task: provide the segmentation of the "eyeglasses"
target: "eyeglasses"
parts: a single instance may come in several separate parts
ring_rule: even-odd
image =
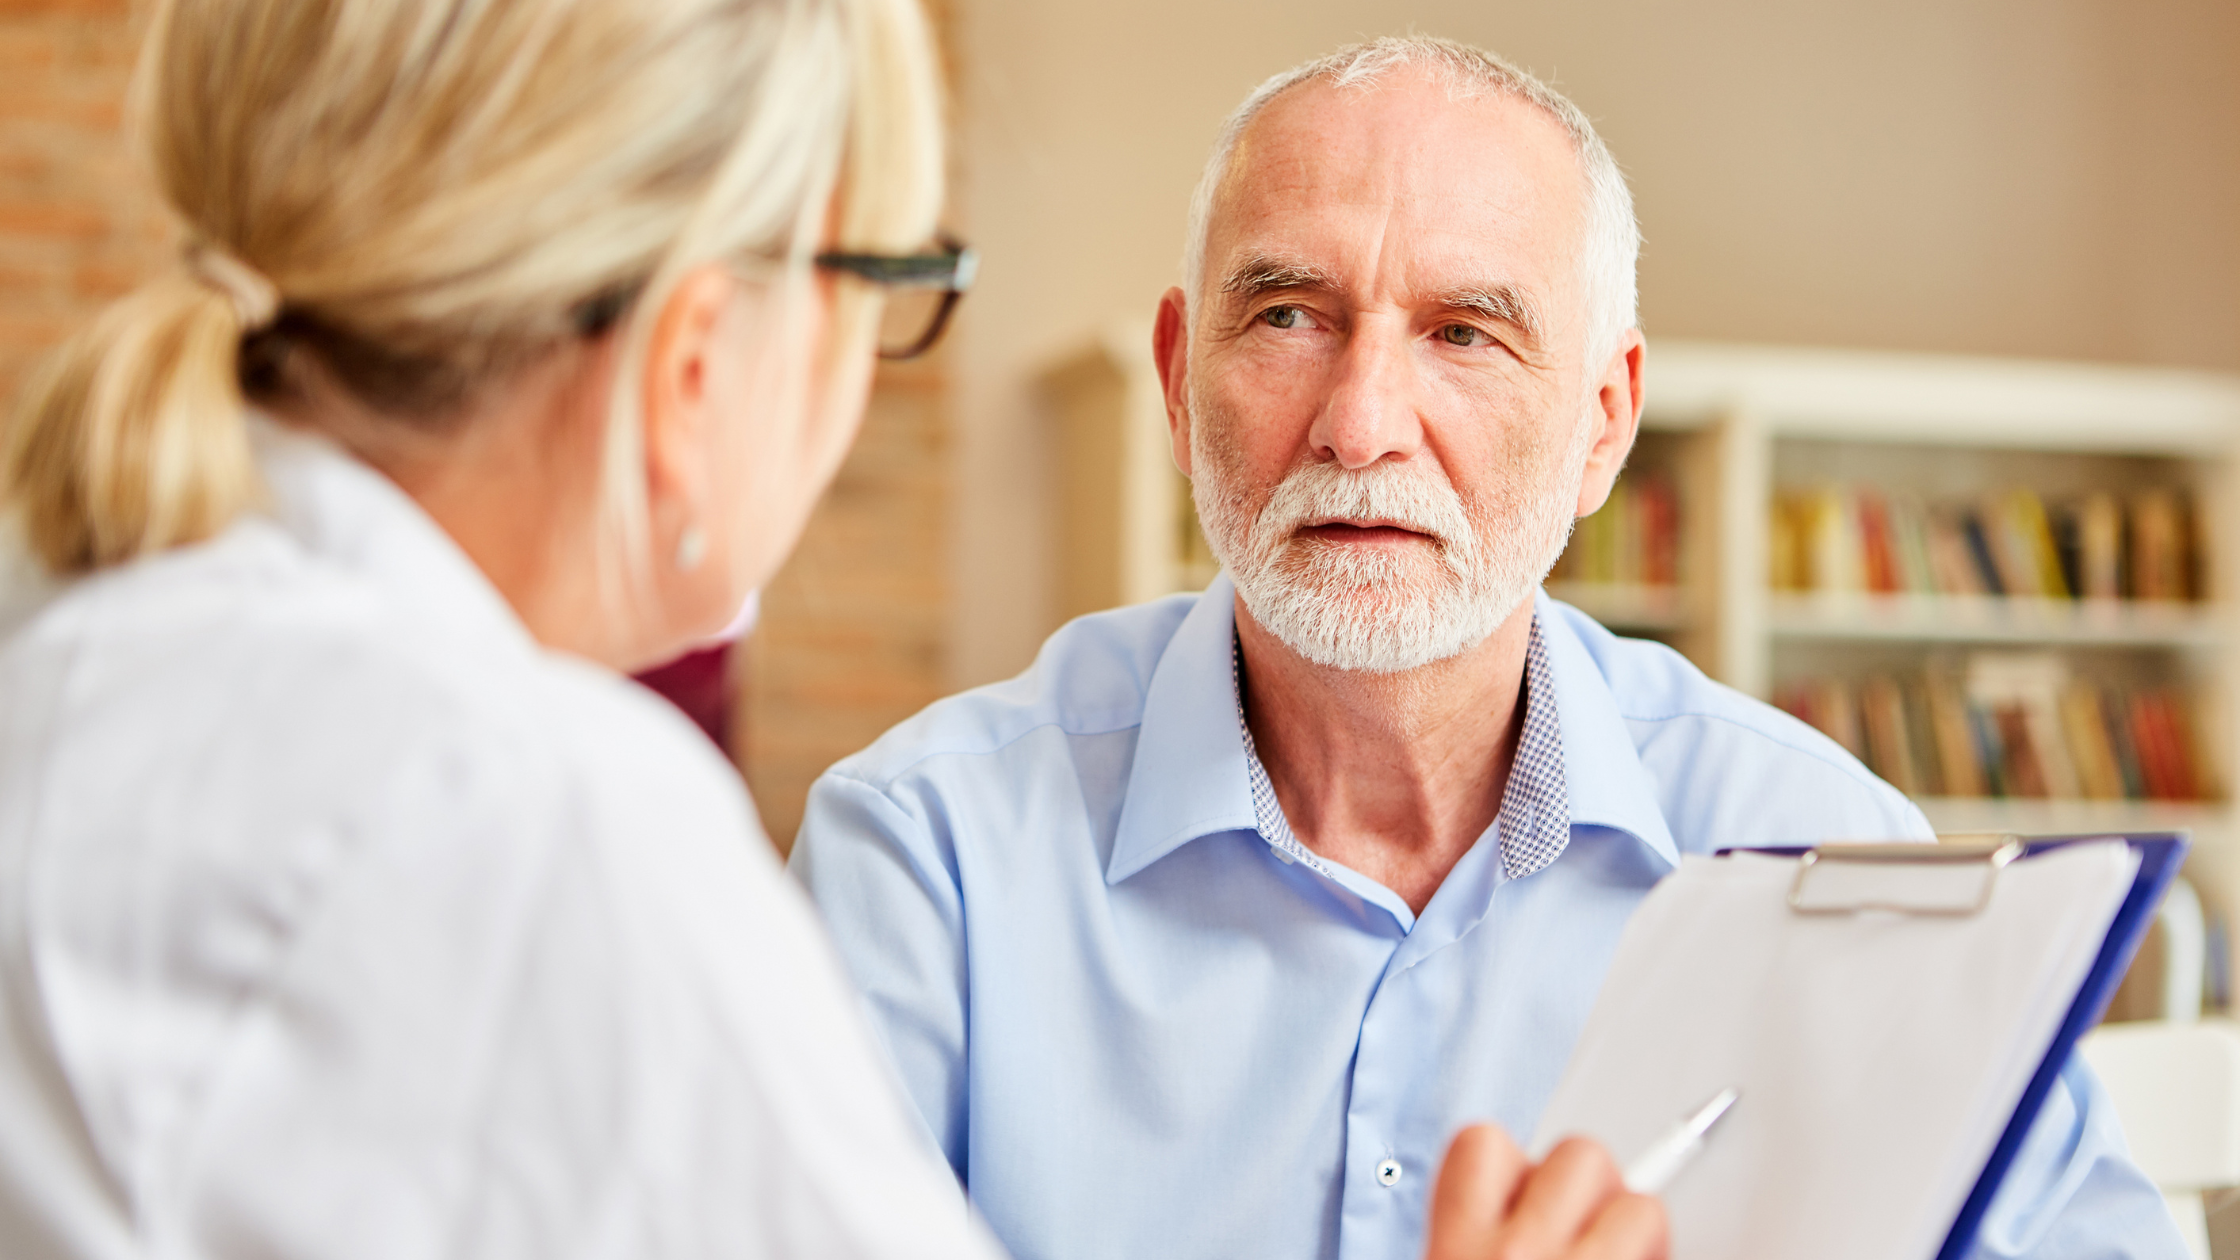
[[[814,257],[817,267],[848,273],[887,289],[879,337],[879,357],[890,360],[905,360],[924,354],[939,339],[961,296],[971,287],[977,270],[977,253],[945,233],[937,237],[940,252],[898,255],[827,252]]]
[[[977,253],[945,233],[937,236],[940,252],[899,255],[829,252],[814,256],[813,263],[820,268],[852,274],[887,290],[877,350],[882,359],[905,360],[924,354],[939,339],[960,297],[972,286],[977,270]],[[578,334],[594,338],[608,331],[637,298],[643,283],[631,283],[607,289],[577,304],[570,312]]]

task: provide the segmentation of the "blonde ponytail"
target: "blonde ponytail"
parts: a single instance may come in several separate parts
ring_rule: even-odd
[[[30,379],[0,440],[0,503],[10,508],[35,555],[55,574],[75,574],[211,537],[247,507],[257,489],[236,365],[246,317],[239,301],[182,266],[123,298],[41,364]]]

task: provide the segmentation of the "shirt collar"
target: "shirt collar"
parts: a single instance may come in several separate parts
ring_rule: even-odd
[[[1524,689],[1526,707],[1497,819],[1503,871],[1511,879],[1523,878],[1551,864],[1569,844],[1571,815],[1567,771],[1564,761],[1562,729],[1546,645],[1541,611],[1536,605],[1529,628]]]
[[[1243,748],[1236,725],[1230,649],[1235,635],[1233,583],[1222,573],[1207,587],[1163,650],[1147,691],[1132,765],[1107,871],[1108,883],[1118,884],[1193,839],[1218,832],[1257,829]]]
[[[266,514],[310,553],[373,584],[416,624],[462,644],[476,642],[536,651],[535,639],[497,589],[450,536],[400,487],[323,435],[252,414],[250,428],[252,444],[267,492]]]
[[[1107,870],[1107,882],[1116,885],[1197,837],[1228,831],[1259,831],[1244,743],[1239,735],[1233,670],[1235,592],[1225,573],[1202,594],[1162,653],[1148,689],[1133,762]],[[1625,832],[1675,867],[1679,857],[1654,787],[1600,667],[1554,603],[1541,593],[1534,608],[1539,645],[1545,652],[1571,825],[1597,825]]]
[[[1678,864],[1678,850],[1660,805],[1656,783],[1642,764],[1633,737],[1602,669],[1571,625],[1567,613],[1543,592],[1536,597],[1536,616],[1542,628],[1554,688],[1572,825],[1601,826],[1627,833],[1675,868]]]
[[[60,591],[64,583],[48,573],[22,533],[17,514],[0,514],[0,639],[5,639],[21,624],[31,619]]]

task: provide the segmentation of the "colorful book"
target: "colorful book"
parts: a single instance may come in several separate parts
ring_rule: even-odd
[[[1997,557],[1993,538],[1981,515],[1973,511],[1963,512],[1960,518],[1961,533],[1967,547],[1967,553],[1975,567],[1983,592],[1995,596],[2004,596],[2011,592]]]
[[[2008,796],[2060,799],[2207,800],[2219,790],[2219,777],[2208,767],[2204,712],[2189,694],[2170,688],[2123,690],[2070,679],[2068,662],[2053,653],[1984,652],[1970,655],[1958,671],[1949,660],[1913,677],[1878,675],[1855,682],[1830,677],[1793,679],[1776,690],[1776,703],[1853,752],[1875,773],[1909,795]]]
[[[2150,601],[2173,601],[2187,598],[2189,584],[2185,579],[2188,562],[2183,513],[2174,491],[2150,490],[2134,496],[2131,506],[2131,543],[2132,597]]]
[[[2106,492],[2095,492],[2084,499],[2074,512],[2079,594],[2086,599],[2113,600],[2122,597],[2122,558],[2123,534],[2122,511],[2115,496]]]
[[[2199,599],[2197,528],[2183,495],[2172,489],[2148,490],[2123,499],[2104,491],[2051,503],[2029,488],[2002,489],[1971,503],[1930,505],[1908,491],[1827,484],[1778,494],[1769,518],[1769,583],[1776,590],[2010,596],[2052,599]],[[1635,510],[1653,520],[1661,510],[1658,492],[1645,485]]]

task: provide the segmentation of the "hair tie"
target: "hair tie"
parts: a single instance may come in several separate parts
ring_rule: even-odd
[[[259,331],[274,322],[280,308],[280,296],[276,287],[258,271],[219,246],[199,239],[189,242],[183,254],[188,273],[198,282],[232,301],[245,333]]]

